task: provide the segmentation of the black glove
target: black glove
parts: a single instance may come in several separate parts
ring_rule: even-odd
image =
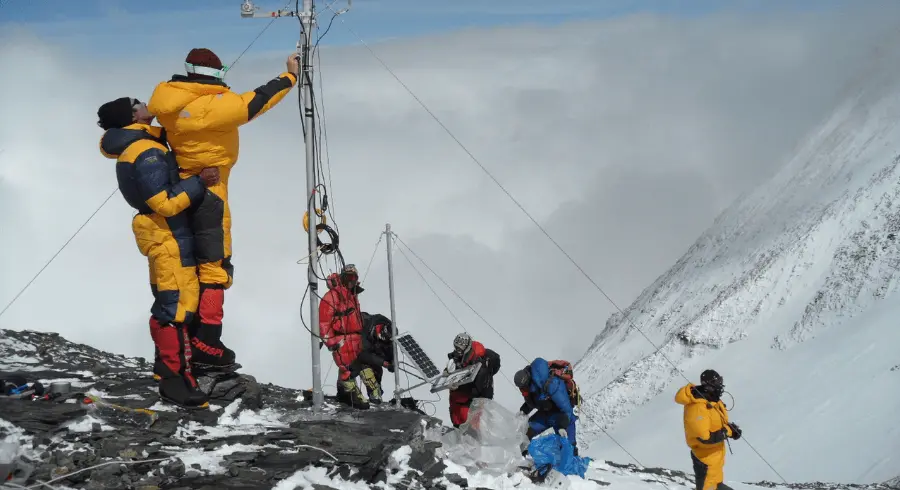
[[[392,363],[385,361],[384,364],[384,368],[388,370],[390,373],[394,373],[395,369],[394,365]]]
[[[732,432],[732,439],[737,440],[741,438],[742,432],[738,425],[733,423],[728,424]]]

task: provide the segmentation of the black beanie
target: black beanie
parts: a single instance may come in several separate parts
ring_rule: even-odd
[[[128,97],[122,97],[106,103],[101,106],[98,111],[98,125],[105,130],[113,128],[121,128],[132,124],[134,120],[133,107],[135,100]]]

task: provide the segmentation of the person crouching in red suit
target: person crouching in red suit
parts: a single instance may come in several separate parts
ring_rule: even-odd
[[[473,341],[467,333],[460,333],[454,340],[454,351],[448,354],[448,358],[454,362],[456,371],[477,363],[481,362],[482,366],[479,370],[474,381],[466,384],[451,388],[449,396],[449,407],[451,422],[455,428],[466,422],[472,401],[476,398],[494,399],[493,377],[500,371],[500,356],[492,350],[486,348],[479,342]]]
[[[319,307],[319,323],[322,341],[332,354],[334,360],[339,370],[337,384],[338,400],[355,408],[368,409],[369,405],[351,374],[350,366],[360,353],[362,346],[362,316],[358,295],[365,290],[358,284],[358,272],[354,264],[346,264],[340,274],[334,273],[327,277],[326,284],[329,289],[321,300]]]

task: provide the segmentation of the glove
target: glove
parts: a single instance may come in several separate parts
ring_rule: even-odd
[[[740,439],[742,435],[742,431],[737,424],[731,423],[728,424],[732,432],[732,434],[731,438],[735,440],[736,440]]]
[[[394,365],[392,363],[385,361],[384,364],[384,368],[388,370],[390,373],[394,373],[395,369]]]
[[[566,429],[559,429],[559,431],[558,432],[560,436],[567,439],[568,437]]]

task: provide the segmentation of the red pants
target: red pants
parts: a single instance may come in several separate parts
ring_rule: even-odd
[[[466,422],[468,418],[469,408],[472,400],[468,393],[457,391],[451,391],[449,395],[449,411],[452,424],[456,427]]]

